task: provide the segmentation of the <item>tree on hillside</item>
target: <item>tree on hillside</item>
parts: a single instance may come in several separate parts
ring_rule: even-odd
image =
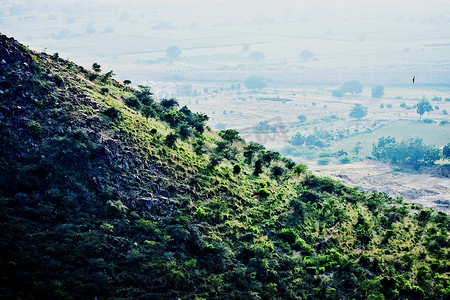
[[[376,85],[378,86],[374,86],[371,91],[372,95],[373,98],[377,98],[379,99],[383,97],[384,93],[384,87],[380,85]]]
[[[97,64],[99,63],[94,62],[92,66],[92,69],[96,72],[101,72],[101,65]]]
[[[249,89],[261,89],[267,86],[267,85],[265,82],[263,77],[255,75],[252,75],[245,80],[244,85]]]
[[[170,59],[168,60],[172,60],[171,61],[180,59],[180,58],[182,51],[178,46],[171,46],[166,49],[166,57]]]
[[[365,107],[360,104],[355,104],[352,108],[349,114],[349,116],[355,118],[360,119],[367,115],[367,107]]]
[[[178,107],[179,105],[178,101],[174,98],[169,98],[171,99],[162,99],[160,102],[160,104],[164,107],[168,109]]]
[[[428,112],[433,111],[433,107],[430,104],[428,100],[424,99],[417,104],[417,112],[420,116],[420,120],[422,116],[425,112]]]
[[[230,142],[228,143],[232,143],[234,141],[239,141],[243,142],[244,140],[239,136],[239,132],[233,129],[227,129],[219,132],[219,136],[221,136],[224,140]]]

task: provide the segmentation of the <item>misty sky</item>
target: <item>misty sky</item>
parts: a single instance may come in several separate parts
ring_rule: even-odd
[[[328,68],[375,69],[395,68],[400,69],[448,69],[450,65],[450,2],[441,0],[419,1],[363,1],[349,0],[283,1],[267,0],[263,1],[173,0],[158,1],[118,0],[96,0],[60,1],[52,0],[32,1],[20,0],[16,1],[0,0],[0,32],[14,37],[34,49],[60,53],[64,57],[86,64],[94,59],[101,58],[105,64],[122,68],[138,68],[137,61],[155,61],[165,55],[164,50],[171,45],[179,46],[183,51],[184,64],[178,64],[179,68],[214,69],[223,67],[236,68],[248,61],[248,53],[243,51],[243,45],[249,45],[249,51],[261,51],[265,56],[258,66],[266,69],[281,68],[289,69],[302,68],[322,69]],[[309,49],[315,56],[308,61],[299,61],[299,52]]]

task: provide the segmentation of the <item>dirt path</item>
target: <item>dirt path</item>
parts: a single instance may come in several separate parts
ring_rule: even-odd
[[[366,191],[375,190],[386,193],[394,197],[403,197],[405,201],[423,206],[432,208],[450,214],[450,178],[438,178],[428,174],[422,174],[395,172],[391,166],[380,162],[367,160],[346,165],[331,165],[321,166],[313,163],[309,163],[309,167],[312,172],[317,175],[326,176],[339,181],[348,186],[357,186]]]

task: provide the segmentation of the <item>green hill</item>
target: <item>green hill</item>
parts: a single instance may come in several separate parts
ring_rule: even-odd
[[[215,132],[205,126],[208,116],[191,112],[187,107],[178,108],[176,99],[154,100],[148,87],[132,88],[113,79],[113,72],[90,71],[53,55],[31,51],[10,38],[0,35],[0,298],[5,299],[338,299],[442,299],[450,297],[449,262],[449,218],[445,214],[405,203],[384,194],[362,192],[329,179],[313,176],[306,168],[254,143],[246,144],[234,130]]]

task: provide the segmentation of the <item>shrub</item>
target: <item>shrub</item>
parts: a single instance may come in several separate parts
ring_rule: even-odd
[[[141,104],[137,97],[133,95],[125,99],[124,102],[127,106],[132,108],[139,109],[140,109],[141,105]]]
[[[103,87],[103,89],[102,87],[100,91],[101,93],[101,94],[105,95],[109,93],[109,89],[107,87]]]
[[[37,136],[42,132],[42,128],[40,124],[38,122],[34,121],[33,121],[29,123],[29,128],[31,135],[36,136]]]
[[[235,164],[237,165],[234,165],[233,169],[233,173],[237,175],[238,174],[240,174],[241,170],[241,166],[239,164]]]
[[[153,107],[151,106],[146,105],[142,108],[141,112],[143,116],[147,119],[150,117],[155,117],[156,115],[156,113]]]
[[[297,118],[301,124],[302,123],[305,122],[307,118],[305,115],[301,115],[297,116]]]
[[[284,228],[282,229],[281,229],[278,235],[281,238],[285,241],[291,244],[295,243],[298,238],[298,236],[294,229],[290,228]]]
[[[87,78],[91,81],[93,81],[97,79],[99,75],[96,73],[89,73],[87,76]]]
[[[178,133],[183,140],[188,139],[192,134],[192,132],[190,128],[187,124],[182,124],[178,129]]]
[[[317,163],[320,165],[328,165],[330,162],[330,158],[326,157],[325,158],[319,159]]]
[[[176,134],[170,133],[172,134],[168,134],[165,139],[165,144],[169,147],[171,148],[174,147],[176,141],[178,137]]]
[[[262,173],[262,162],[259,158],[255,163],[255,168],[253,174],[253,175],[258,176]]]
[[[262,198],[267,198],[272,194],[265,188],[261,188],[260,190],[259,188],[258,195]]]
[[[100,226],[100,228],[104,231],[108,233],[112,233],[114,228],[115,227],[111,224],[107,223],[102,223]]]
[[[98,63],[94,62],[92,66],[92,69],[96,72],[101,72],[101,67]]]
[[[339,159],[339,160],[341,164],[350,164],[351,162],[350,158],[348,156],[344,156]]]
[[[154,135],[158,132],[157,128],[151,128],[150,132],[153,136]]]
[[[197,208],[196,213],[196,214],[199,219],[203,219],[206,218],[207,214],[202,208]]]
[[[431,124],[435,122],[431,119],[427,118],[428,119],[423,119],[423,122],[429,124]]]
[[[281,175],[283,175],[285,171],[282,167],[278,166],[274,166],[271,171],[273,176],[278,179]]]
[[[307,169],[307,166],[303,164],[299,164],[297,165],[293,168],[293,172],[298,175],[305,173],[306,173]]]
[[[113,121],[118,121],[122,119],[122,112],[118,109],[114,107],[110,107],[103,111],[103,114],[108,117]]]

